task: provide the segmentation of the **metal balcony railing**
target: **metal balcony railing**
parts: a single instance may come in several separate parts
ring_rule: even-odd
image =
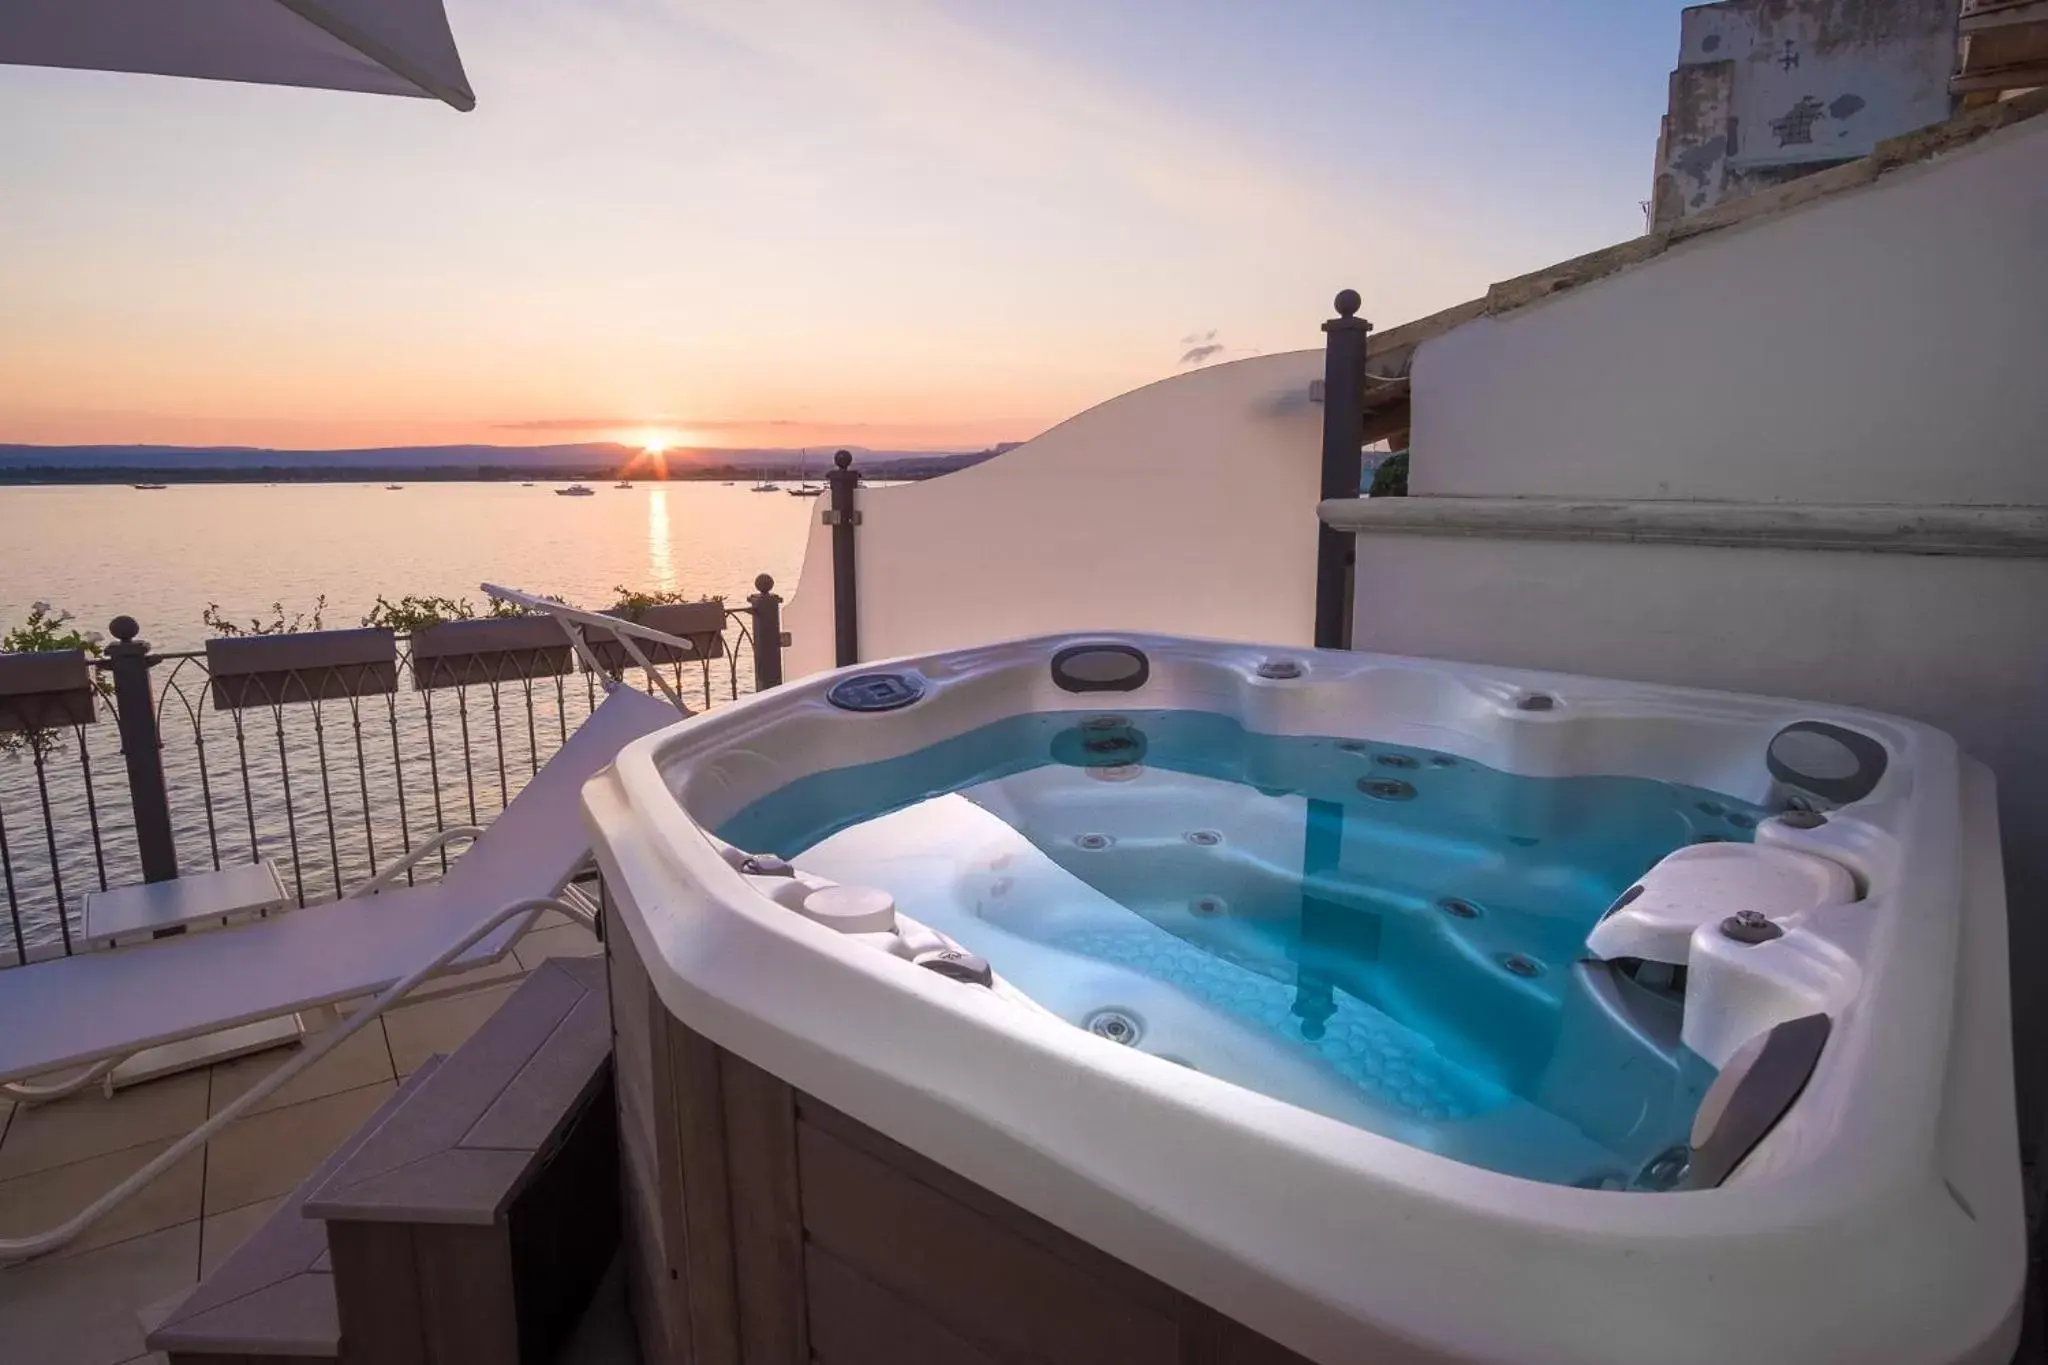
[[[260,858],[272,861],[300,905],[332,897],[450,825],[488,823],[587,717],[603,695],[599,673],[702,709],[781,681],[780,599],[764,574],[744,607],[711,602],[651,608],[645,621],[673,644],[593,630],[579,649],[547,615],[447,623],[407,636],[371,629],[215,639],[204,650],[152,653],[130,618],[117,618],[106,657],[92,660],[73,652],[0,657],[0,967],[83,950],[82,898],[91,890]],[[446,858],[425,860],[420,874],[433,876]]]

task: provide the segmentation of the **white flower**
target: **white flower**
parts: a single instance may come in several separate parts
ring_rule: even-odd
[[[46,615],[52,611],[52,604],[47,601],[39,600],[31,603],[31,611],[38,614]]]
[[[104,637],[101,632],[93,630],[82,633],[82,637],[89,645],[98,646],[104,643]]]

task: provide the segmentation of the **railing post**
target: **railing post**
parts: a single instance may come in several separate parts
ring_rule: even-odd
[[[110,660],[121,749],[126,766],[142,872],[146,882],[168,881],[178,876],[177,858],[161,756],[161,741],[155,714],[149,671],[152,663],[147,642],[136,638],[140,627],[132,617],[120,616],[111,620],[109,629],[116,641],[105,650]]]
[[[756,592],[749,598],[756,692],[780,685],[783,680],[780,614],[781,598],[773,591],[774,581],[771,575],[764,573],[757,576],[755,582]]]
[[[852,467],[852,456],[848,450],[839,450],[834,457],[835,468],[826,476],[831,504],[824,517],[832,529],[835,639],[835,666],[844,667],[857,662],[859,657],[854,533],[861,517],[855,507],[855,491],[860,475]]]
[[[1321,500],[1355,498],[1359,495],[1364,431],[1365,364],[1370,322],[1354,316],[1361,304],[1360,294],[1345,288],[1334,300],[1339,316],[1321,325],[1327,337],[1320,492]],[[1314,628],[1314,646],[1333,649],[1348,647],[1350,631],[1349,605],[1355,550],[1354,536],[1319,523]]]

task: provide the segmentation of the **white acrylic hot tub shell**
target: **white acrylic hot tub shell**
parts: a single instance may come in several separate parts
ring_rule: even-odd
[[[1118,635],[1018,642],[897,663],[925,674],[932,690],[906,712],[848,717],[822,701],[834,674],[788,685],[634,743],[585,792],[586,811],[611,894],[666,1006],[690,1028],[1053,1223],[1317,1360],[1545,1362],[2004,1362],[2016,1341],[2024,1239],[2012,1105],[2003,890],[1990,776],[1937,732],[1892,718],[1774,700],[1413,660]],[[1669,778],[1760,799],[1762,740],[1791,719],[1832,719],[1882,737],[1894,755],[1879,813],[1883,835],[1856,842],[1854,822],[1840,822],[1841,855],[1872,883],[1860,920],[1830,931],[1846,945],[1833,1035],[1806,1093],[1726,1186],[1710,1191],[1654,1195],[1577,1191],[1466,1166],[1114,1044],[869,949],[768,902],[727,862],[675,795],[713,823],[797,775],[902,753],[1009,713],[1167,706],[1226,710],[1263,733],[1349,733],[1448,750],[1525,775],[1602,772]],[[1105,637],[1139,645],[1155,670],[1142,693],[1073,696],[1051,686],[1045,664],[1060,645]],[[1279,653],[1311,665],[1300,682],[1257,680],[1256,664]],[[1555,694],[1557,709],[1532,714],[1513,705],[1529,689]]]

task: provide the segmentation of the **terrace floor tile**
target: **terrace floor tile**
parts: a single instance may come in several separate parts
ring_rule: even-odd
[[[265,1223],[283,1200],[283,1195],[243,1205],[205,1218],[202,1223],[200,1278],[207,1277]]]
[[[137,1310],[197,1284],[200,1223],[196,1220],[69,1257],[40,1260],[0,1270],[0,1343],[5,1343],[8,1359],[36,1365],[116,1365],[147,1356]]]
[[[307,1176],[396,1089],[394,1082],[383,1081],[245,1117],[231,1124],[208,1145],[208,1166],[203,1211],[209,1216],[288,1193]]]
[[[172,1139],[163,1139],[0,1181],[0,1237],[17,1238],[49,1230],[92,1203],[172,1145]],[[53,1259],[73,1257],[100,1247],[155,1232],[199,1218],[205,1164],[203,1151],[193,1151],[160,1177],[115,1208],[68,1245],[51,1254]]]
[[[395,1010],[384,1016],[384,1024],[398,1078],[409,1076],[429,1055],[453,1052],[502,1005],[516,987],[517,982],[444,1000],[427,1001]]]
[[[523,969],[531,971],[550,958],[590,956],[602,952],[603,944],[587,929],[579,924],[565,923],[554,927],[533,930],[521,939],[514,950]]]
[[[97,1087],[52,1103],[21,1107],[9,1120],[0,1147],[0,1180],[125,1149],[153,1140],[180,1136],[205,1121],[210,1081],[205,1071],[192,1071],[125,1088],[109,1098]]]
[[[332,1052],[265,1099],[251,1111],[253,1115],[395,1078],[381,1019],[372,1021]],[[302,1055],[301,1049],[320,1042],[322,1034],[309,1034],[299,1048],[279,1049],[213,1065],[209,1114],[215,1114],[274,1072]]]

